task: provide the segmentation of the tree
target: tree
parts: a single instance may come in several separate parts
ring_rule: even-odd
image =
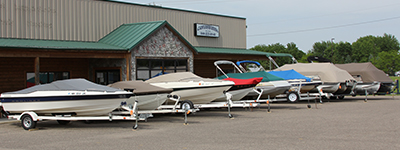
[[[292,43],[288,43],[286,46],[279,43],[271,44],[267,46],[267,45],[257,45],[254,47],[249,49],[253,50],[265,52],[274,53],[285,53],[290,54],[298,60],[302,58],[305,54],[303,51],[299,50],[295,43],[291,42]],[[275,58],[276,63],[280,66],[284,65],[285,64],[292,63],[292,59],[288,57],[281,57],[279,58]],[[269,61],[259,61],[263,66],[265,68],[269,68],[270,66],[270,65],[274,66],[272,65],[274,64],[269,64]]]
[[[301,50],[299,50],[296,44],[292,42],[287,44],[287,49],[286,47],[287,53],[288,53],[295,57],[296,59],[300,59],[306,54]]]
[[[342,41],[337,44],[336,45],[334,51],[333,49],[333,54],[331,60],[333,63],[338,64],[350,63],[352,62],[351,58],[352,52],[352,45],[348,42],[342,42]]]
[[[400,70],[400,56],[398,51],[394,50],[386,52],[387,51],[384,51],[380,52],[377,56],[372,62],[377,68],[382,70],[386,73],[390,75],[394,75],[395,72]]]
[[[399,51],[400,49],[399,42],[396,38],[395,36],[388,34],[385,33],[384,36],[380,37],[378,36],[376,39],[375,44],[379,47],[381,51],[385,51],[388,52],[394,50],[395,50]]]
[[[369,61],[370,55],[372,55],[372,57],[376,57],[379,52],[380,52],[380,48],[375,44],[377,38],[371,35],[370,35],[368,36],[362,37],[358,39],[357,40],[357,41],[352,43],[352,50],[353,48],[352,58],[354,62],[358,62],[360,63]]]
[[[316,56],[309,50],[306,55],[302,55],[304,56],[299,60],[298,61],[298,62],[303,63],[308,63],[307,57],[308,58],[310,56]]]
[[[383,52],[388,52],[393,50],[398,52],[400,50],[399,41],[393,35],[387,34],[386,33],[381,37],[382,36],[378,36],[376,37],[371,35],[359,38],[356,42],[353,42],[352,46],[353,50],[352,59],[356,62],[366,62],[371,61],[377,57],[378,53]]]
[[[341,64],[345,63],[360,62],[371,62],[378,68],[384,71],[388,74],[393,75],[395,72],[400,70],[400,46],[399,42],[395,36],[386,33],[382,36],[374,36],[370,35],[361,37],[354,42],[353,43],[345,42],[334,43],[333,41],[323,41],[314,43],[313,48],[306,53],[306,54],[297,48],[296,44],[292,43],[288,43],[286,47],[283,45],[278,43],[269,45],[258,45],[251,49],[267,52],[274,53],[288,53],[292,55],[300,62],[306,63],[309,56],[316,56],[323,57],[327,59],[330,59],[332,63]],[[292,62],[289,58],[280,58],[275,61],[280,65]],[[265,61],[265,66],[263,67],[269,68],[269,61]]]
[[[311,51],[312,55],[310,56],[316,56],[321,57],[332,60],[332,57],[335,51],[336,45],[333,41],[320,41],[322,42],[318,42],[314,43],[313,48]]]

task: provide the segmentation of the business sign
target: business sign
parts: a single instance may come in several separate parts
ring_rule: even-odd
[[[196,22],[195,27],[195,36],[210,37],[219,37],[219,26],[215,25],[201,24],[197,24]]]

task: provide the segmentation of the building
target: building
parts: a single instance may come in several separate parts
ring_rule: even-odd
[[[161,73],[188,71],[204,77],[216,77],[216,70],[212,62],[219,60],[239,60],[252,59],[267,60],[266,53],[246,49],[246,19],[242,17],[231,16],[149,5],[129,3],[112,0],[0,0],[0,71],[0,93],[18,90],[37,84],[51,82],[55,80],[74,78],[85,78],[100,84],[108,84],[122,80],[144,80]]]

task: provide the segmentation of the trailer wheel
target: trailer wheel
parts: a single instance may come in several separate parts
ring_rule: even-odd
[[[36,121],[34,121],[30,115],[26,114],[22,116],[21,123],[22,127],[26,130],[32,129],[36,127]]]
[[[338,96],[338,99],[344,99],[345,96],[341,95],[342,96]]]
[[[288,93],[287,98],[288,102],[298,102],[299,98],[299,96],[297,92],[289,92],[289,95]]]
[[[181,102],[181,109],[187,110],[195,108],[194,107],[194,105],[192,101],[188,100],[185,100]]]
[[[67,120],[57,120],[57,122],[61,125],[66,125],[71,122]]]

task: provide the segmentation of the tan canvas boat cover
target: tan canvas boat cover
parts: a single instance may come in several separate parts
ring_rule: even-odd
[[[386,75],[383,71],[375,67],[372,63],[368,62],[364,63],[359,63],[339,64],[334,64],[338,67],[347,71],[354,77],[356,76],[361,78],[361,82],[362,81],[365,83],[377,81],[382,82],[393,82],[391,78]]]
[[[345,82],[351,80],[355,80],[348,72],[342,69],[341,69],[330,63],[298,63],[294,64],[286,64],[283,66],[274,70],[289,70],[293,69],[301,74],[302,74],[309,77],[314,76],[318,76],[321,80],[323,82]]]
[[[178,72],[176,73],[170,73],[162,75],[146,80],[145,82],[150,83],[168,82],[180,82],[197,81],[214,82],[225,82],[222,80],[206,78],[203,78],[194,74],[190,72]]]
[[[163,93],[170,93],[174,90],[173,89],[167,88],[163,88],[151,85],[151,84],[143,82],[144,81],[121,81],[109,85],[107,86],[124,90],[133,90],[132,92],[136,94],[140,94]]]

